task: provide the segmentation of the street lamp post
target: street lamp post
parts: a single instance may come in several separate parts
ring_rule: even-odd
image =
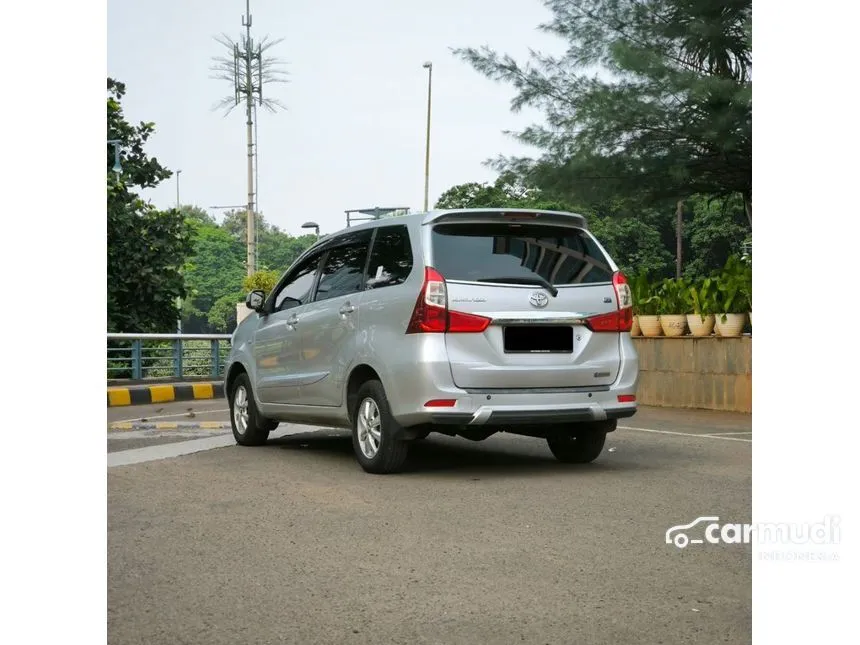
[[[178,212],[180,208],[180,175],[182,171],[181,169],[176,171],[176,208]],[[177,333],[182,334],[182,323],[181,316],[182,300],[180,296],[177,296],[177,300],[176,302],[178,311],[177,326]]]
[[[320,228],[316,222],[310,221],[302,224],[301,228],[306,229],[314,229],[316,237],[319,238],[319,234]]]
[[[427,110],[426,136],[425,157],[425,174],[424,197],[424,212],[428,211],[429,203],[429,173],[430,151],[430,134],[431,112],[432,76],[432,62],[428,62],[423,63],[423,67],[428,70]]]

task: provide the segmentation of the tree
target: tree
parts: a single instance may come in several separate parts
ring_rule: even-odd
[[[237,314],[236,307],[237,303],[241,302],[243,295],[240,291],[222,296],[216,301],[208,312],[207,321],[213,333],[229,333],[236,327],[237,321]]]
[[[653,210],[644,211],[634,208],[628,201],[617,199],[587,207],[574,206],[559,200],[554,200],[539,189],[523,185],[512,173],[502,173],[493,184],[471,182],[455,186],[442,193],[435,208],[453,209],[466,208],[528,208],[574,212],[584,215],[590,228],[623,270],[629,274],[645,271],[652,275],[666,276],[671,267],[672,257],[663,238],[663,232],[658,224],[660,217],[659,213]]]
[[[112,144],[107,145],[107,297],[108,332],[164,333],[175,328],[177,316],[176,299],[186,294],[181,270],[191,250],[191,232],[181,214],[175,210],[162,212],[142,200],[134,190],[154,187],[173,174],[144,152],[144,145],[154,131],[154,124],[143,122],[136,126],[129,124],[122,113],[121,100],[125,93],[125,84],[107,78],[107,139],[120,141],[122,173],[118,177],[112,170],[114,163],[114,150]]]
[[[722,199],[713,199],[698,195],[691,198],[688,202],[691,212],[689,223],[685,224],[687,238],[689,242],[689,259],[684,268],[685,277],[692,278],[705,277],[724,266],[730,256],[743,254],[744,243],[752,234],[745,214],[743,200],[737,195]]]
[[[194,250],[185,267],[186,286],[196,309],[205,314],[219,298],[227,294],[240,291],[245,271],[245,247],[226,230],[216,224],[194,221],[189,221],[194,231]]]
[[[572,208],[563,202],[549,198],[539,189],[525,186],[511,171],[500,174],[493,184],[471,182],[454,186],[443,193],[435,205],[437,209],[488,208],[532,208],[542,210],[559,210],[568,211]]]
[[[589,221],[589,228],[626,275],[630,276],[644,273],[655,278],[670,277],[673,257],[661,238],[659,229],[645,220],[632,217],[623,218],[595,218]]]
[[[301,253],[312,245],[317,240],[315,235],[292,236],[269,224],[261,213],[256,213],[257,252],[260,268],[267,268],[283,273]],[[226,213],[221,226],[245,246],[247,242],[246,221],[246,210],[231,210]]]
[[[518,92],[511,104],[514,112],[527,105],[543,110],[547,124],[530,126],[515,137],[543,152],[539,159],[498,157],[493,164],[497,169],[512,171],[539,187],[570,201],[594,201],[619,196],[635,197],[644,204],[683,199],[697,193],[719,196],[741,193],[751,224],[751,0],[544,0],[554,17],[540,29],[567,40],[566,53],[558,58],[533,52],[527,65],[487,48],[457,48],[454,53],[491,79],[512,84]]]
[[[268,294],[274,289],[280,277],[279,273],[269,270],[260,270],[251,275],[245,277],[242,285],[245,292],[257,290],[261,290]]]
[[[182,315],[183,330],[192,333],[222,332],[235,325],[235,303],[242,301],[248,289],[243,286],[246,276],[246,248],[245,211],[229,211],[220,226],[204,210],[194,206],[182,206],[182,210],[193,233],[193,253],[184,266],[185,281],[188,297],[183,303]],[[257,217],[258,253],[261,269],[256,275],[273,275],[276,281],[298,256],[317,239],[312,235],[293,237],[270,225],[258,213]]]

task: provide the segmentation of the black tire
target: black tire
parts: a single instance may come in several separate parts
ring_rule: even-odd
[[[547,436],[547,442],[550,450],[559,461],[566,463],[589,463],[595,460],[601,453],[605,444],[606,431],[599,429],[579,430],[576,434],[568,432],[554,433]]]
[[[376,474],[386,474],[396,472],[401,469],[407,458],[409,443],[393,436],[401,429],[392,415],[382,383],[376,380],[366,381],[359,389],[352,415],[352,441],[355,454],[360,465],[366,472]],[[375,427],[376,433],[370,432]]]
[[[237,444],[244,446],[261,446],[267,441],[270,430],[276,426],[277,422],[262,417],[257,410],[247,373],[242,373],[236,379],[231,389],[229,401],[231,425],[233,434]],[[244,391],[244,398],[240,395],[240,391]],[[246,414],[242,414],[243,409]]]

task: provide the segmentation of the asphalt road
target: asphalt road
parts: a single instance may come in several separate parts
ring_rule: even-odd
[[[108,632],[110,644],[175,645],[185,643],[405,644],[740,643],[751,642],[751,548],[746,545],[691,545],[682,551],[664,542],[666,529],[711,514],[728,523],[751,521],[751,440],[749,416],[645,408],[609,438],[603,456],[588,466],[566,466],[555,461],[543,441],[500,434],[478,444],[434,435],[414,448],[407,473],[388,476],[366,475],[355,462],[347,432],[294,428],[260,448],[238,448],[223,430],[108,431],[109,459],[132,455],[138,463],[108,468]],[[141,418],[158,422],[227,421],[224,401],[109,409],[108,422]],[[159,451],[183,449],[201,445],[200,452],[164,459]]]

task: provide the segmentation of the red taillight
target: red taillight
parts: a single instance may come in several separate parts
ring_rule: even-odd
[[[479,333],[484,331],[492,320],[486,317],[467,313],[447,310],[447,288],[443,277],[438,271],[428,266],[425,270],[425,279],[407,328],[406,333]]]
[[[618,395],[617,399],[619,403],[626,403],[635,402],[636,400],[636,396],[634,395]]]
[[[483,332],[489,325],[492,319],[482,316],[454,311],[449,311],[449,320],[448,333],[478,333]]]
[[[424,404],[424,407],[454,407],[456,404],[456,399],[440,399],[436,400],[432,400],[428,401]]]
[[[594,332],[629,332],[632,327],[633,318],[632,311],[632,295],[625,276],[620,272],[615,272],[612,279],[613,287],[615,291],[617,303],[617,311],[598,315],[587,318],[585,322],[587,327]]]

